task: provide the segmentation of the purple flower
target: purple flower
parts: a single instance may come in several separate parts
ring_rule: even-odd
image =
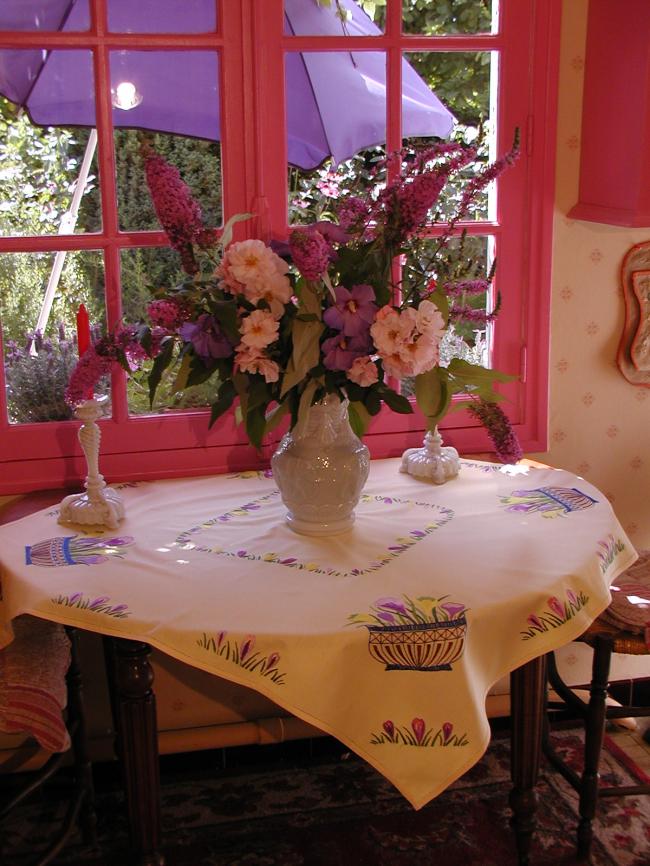
[[[341,285],[335,288],[336,303],[324,311],[323,320],[329,327],[341,331],[345,336],[356,337],[367,333],[375,317],[378,308],[375,302],[375,294],[373,288],[368,285],[356,285],[350,290]]]
[[[405,605],[397,599],[388,597],[378,599],[375,603],[375,607],[380,610],[395,612],[402,615],[406,615],[407,613]]]
[[[233,354],[233,345],[221,330],[218,323],[214,317],[205,313],[198,317],[197,321],[184,323],[179,330],[179,334],[184,341],[191,342],[197,355],[205,360],[229,357]]]
[[[452,734],[453,728],[453,724],[449,722],[445,722],[442,726],[442,731],[444,743],[448,742]]]
[[[445,611],[451,620],[455,619],[458,616],[465,610],[465,606],[463,604],[451,603],[446,603],[441,605],[440,604],[440,608]]]
[[[368,354],[370,347],[367,335],[347,338],[342,332],[326,340],[322,344],[324,366],[331,371],[339,370],[346,371],[350,369],[355,359]]]
[[[385,612],[379,612],[378,617],[383,621],[389,624],[395,624],[395,618],[393,614]]]
[[[73,604],[81,600],[82,598],[82,594],[81,592],[77,592],[68,598],[69,604]]]
[[[98,597],[92,601],[89,606],[91,610],[102,605],[109,601],[109,597]]]
[[[426,726],[424,720],[420,718],[414,718],[411,723],[411,726],[416,738],[419,745],[421,743],[425,733]]]
[[[578,602],[578,600],[575,594],[571,589],[567,589],[566,594],[571,604],[575,606]]]
[[[388,737],[392,740],[394,739],[394,723],[390,720],[385,720],[382,726],[384,730]]]

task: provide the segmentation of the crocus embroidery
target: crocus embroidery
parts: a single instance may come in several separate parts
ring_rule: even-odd
[[[588,602],[589,598],[581,591],[576,594],[571,588],[565,591],[566,601],[554,596],[548,598],[545,609],[538,614],[530,613],[527,618],[528,628],[520,632],[523,640],[529,640],[544,632],[557,628],[573,618]]]
[[[393,744],[398,745],[433,748],[438,747],[460,747],[468,745],[469,741],[466,733],[460,734],[454,733],[454,724],[448,721],[444,722],[439,728],[428,727],[424,718],[414,717],[409,725],[397,725],[391,720],[384,721],[380,732],[372,733],[370,739],[371,745]]]

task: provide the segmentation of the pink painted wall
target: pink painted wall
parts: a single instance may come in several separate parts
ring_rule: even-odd
[[[564,0],[560,68],[556,202],[554,225],[550,375],[549,451],[535,456],[551,464],[581,474],[606,494],[635,546],[650,548],[650,389],[630,385],[617,370],[616,352],[624,320],[624,304],[619,282],[619,270],[624,254],[633,244],[650,240],[650,227],[631,229],[569,219],[567,214],[578,199],[582,97],[588,0]],[[603,159],[607,159],[607,129],[603,129]]]

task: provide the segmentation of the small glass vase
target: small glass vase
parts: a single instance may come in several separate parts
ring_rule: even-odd
[[[287,510],[286,521],[296,533],[314,536],[326,536],[346,532],[353,526],[354,511],[368,476],[370,463],[369,450],[354,433],[349,424],[346,401],[340,401],[336,395],[327,395],[324,399],[310,408],[306,422],[300,431],[296,428],[284,435],[271,459],[273,475]]]

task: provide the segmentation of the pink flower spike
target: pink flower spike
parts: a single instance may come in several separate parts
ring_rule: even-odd
[[[442,726],[443,739],[446,744],[448,742],[452,734],[453,728],[453,724],[449,722],[445,722]]]
[[[556,614],[560,618],[564,619],[565,615],[565,610],[564,605],[554,596],[549,598],[547,603],[552,612]]]
[[[288,238],[292,257],[297,268],[307,280],[315,281],[328,270],[332,249],[321,233],[314,229],[295,229]]]

